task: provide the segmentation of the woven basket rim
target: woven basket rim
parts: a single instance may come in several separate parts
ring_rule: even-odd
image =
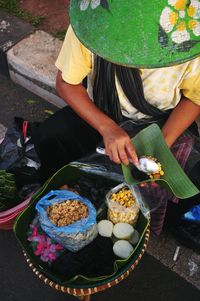
[[[144,254],[147,247],[148,242],[150,234],[150,227],[149,225],[146,231],[144,239],[144,243],[140,253],[137,258],[126,271],[119,275],[113,280],[109,282],[105,283],[107,281],[105,280],[101,282],[105,282],[100,284],[95,286],[95,287],[91,284],[75,285],[71,284],[67,287],[56,283],[56,282],[52,281],[45,276],[39,271],[35,267],[31,262],[31,261],[25,251],[23,251],[24,255],[29,266],[32,270],[44,283],[57,290],[75,296],[87,296],[107,289],[117,284],[127,277],[130,273],[137,265],[141,259]]]

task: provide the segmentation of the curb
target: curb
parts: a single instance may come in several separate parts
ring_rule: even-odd
[[[26,38],[25,38],[18,43],[7,52],[7,58],[10,76],[13,81],[34,93],[44,99],[56,106],[60,108],[66,105],[65,104],[64,101],[57,95],[55,87],[57,71],[57,69],[55,66],[55,62],[59,53],[62,43],[63,42],[53,37],[49,34],[43,31],[38,30],[31,34]]]
[[[29,24],[25,22],[24,22],[16,17],[9,14],[3,11],[0,11],[0,73],[9,76],[9,73],[6,54],[8,50],[12,47],[22,39],[34,31],[34,27]]]
[[[0,73],[7,76],[10,76],[13,81],[18,84],[56,106],[60,108],[66,105],[62,99],[57,95],[55,86],[57,71],[56,67],[54,65],[61,47],[62,46],[62,42],[44,31],[36,30],[29,24],[3,11],[0,11]]]

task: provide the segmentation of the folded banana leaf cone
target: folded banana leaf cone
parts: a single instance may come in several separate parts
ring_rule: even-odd
[[[149,233],[149,218],[145,217],[140,211],[138,222],[136,227],[140,235],[140,239],[134,249],[133,253],[126,259],[122,260],[114,256],[112,273],[107,274],[103,272],[100,276],[98,273],[91,276],[83,272],[72,276],[68,275],[64,275],[49,266],[40,260],[34,253],[27,238],[27,232],[32,221],[36,215],[35,204],[46,194],[52,190],[56,190],[66,184],[70,187],[75,186],[80,177],[88,178],[92,179],[95,183],[100,179],[105,181],[113,187],[119,184],[116,180],[107,178],[94,174],[90,174],[73,166],[67,165],[62,168],[45,183],[34,195],[31,203],[21,214],[18,218],[14,226],[14,232],[21,246],[35,268],[49,279],[61,285],[66,285],[69,287],[82,287],[90,285],[94,285],[97,283],[106,283],[121,275],[126,271],[137,261],[142,257]],[[106,208],[105,199],[102,198],[101,204],[98,208],[97,213],[97,221],[106,217]],[[95,260],[98,260],[98,256],[93,258],[93,262],[89,264],[96,266]],[[106,249],[104,250],[101,244],[102,255],[106,257]],[[88,248],[92,247],[93,242],[86,247]],[[92,201],[92,193],[89,200]],[[68,259],[70,258],[70,254],[68,253]],[[80,252],[84,253],[84,249]]]
[[[165,142],[164,138],[160,129],[158,125],[152,124],[138,133],[136,136],[132,138],[132,142],[136,150],[138,157],[145,156],[151,156],[157,159],[161,164],[162,168],[164,172],[160,179],[146,179],[141,181],[134,177],[134,172],[132,172],[132,167],[130,163],[128,166],[122,165],[123,175],[124,173],[125,182],[131,185],[140,184],[146,182],[156,182],[160,185],[164,187],[174,195],[178,198],[185,199],[193,196],[199,193],[198,189],[192,182],[188,177],[177,161]]]

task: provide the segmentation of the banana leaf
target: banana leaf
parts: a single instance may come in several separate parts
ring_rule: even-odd
[[[137,229],[140,234],[140,241],[139,241],[130,257],[125,260],[116,260],[114,264],[114,273],[111,275],[104,275],[100,277],[96,277],[90,278],[83,275],[77,275],[72,278],[68,278],[61,275],[51,270],[51,268],[43,265],[41,261],[38,257],[34,255],[32,250],[27,239],[27,231],[31,222],[35,216],[36,213],[35,206],[38,200],[51,190],[55,190],[65,184],[72,186],[74,185],[79,177],[84,175],[87,177],[92,177],[94,180],[103,176],[97,175],[88,175],[87,173],[69,165],[67,165],[61,169],[52,177],[36,192],[32,198],[32,202],[21,214],[18,218],[14,226],[14,232],[17,239],[25,252],[28,256],[35,267],[43,274],[48,278],[57,283],[63,285],[68,285],[68,287],[71,282],[73,286],[76,285],[85,285],[98,282],[105,281],[112,278],[121,273],[121,271],[124,267],[135,261],[143,246],[144,242],[144,237],[147,229],[149,225],[149,219],[145,217],[140,212],[139,219],[137,225]],[[97,220],[99,219],[105,218],[106,210],[105,212],[106,207],[104,201],[102,206],[97,212]],[[112,179],[107,178],[106,180],[110,182],[114,187],[120,183]]]
[[[0,210],[2,211],[12,207],[16,205],[21,201],[18,195],[18,194],[15,181],[15,176],[13,175],[14,174],[8,173],[4,170],[0,170]]]
[[[164,175],[159,179],[154,180],[150,179],[141,181],[135,178],[131,171],[131,164],[127,165],[129,166],[122,165],[122,169],[124,176],[125,182],[131,185],[138,184],[145,182],[151,182],[153,181],[164,187],[171,192],[177,197],[181,199],[189,198],[199,193],[198,189],[191,181],[185,173],[175,158],[165,142],[164,138],[160,129],[156,124],[152,124],[143,130],[139,132],[136,136],[132,138],[132,142],[134,146],[139,157],[144,155],[156,157],[161,164],[164,171]]]

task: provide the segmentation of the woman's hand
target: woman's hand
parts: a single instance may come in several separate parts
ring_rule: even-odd
[[[111,118],[106,115],[100,110],[96,106],[89,97],[87,92],[85,88],[80,84],[74,85],[67,83],[62,79],[62,75],[59,70],[57,78],[57,83],[56,87],[59,94],[74,111],[84,120],[101,134],[103,138],[106,150],[106,152],[109,156],[111,160],[118,164],[123,163],[127,165],[129,164],[129,158],[135,163],[139,162],[138,161],[137,156],[135,150],[127,133],[116,124]]]
[[[138,160],[137,155],[135,149],[132,144],[131,140],[128,134],[121,128],[116,124],[114,122],[112,125],[108,127],[104,127],[104,128],[101,133],[103,137],[106,153],[112,161],[113,161],[118,164],[122,163],[128,166],[130,158],[132,160],[134,164],[138,164]]]

